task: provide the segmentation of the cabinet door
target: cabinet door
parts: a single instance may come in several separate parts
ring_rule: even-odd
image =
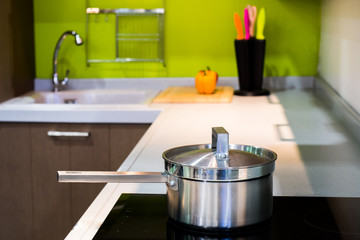
[[[150,124],[114,124],[110,126],[110,152],[111,170],[117,170],[130,153],[150,126]]]
[[[31,182],[32,184],[31,171],[30,144],[30,136],[28,124],[12,123],[0,123],[0,239],[33,239],[32,234],[32,212],[32,203]]]
[[[70,146],[70,161],[71,163],[70,170],[87,171],[106,171],[110,170],[109,145],[109,125],[105,124],[70,124],[68,130],[71,132],[85,132],[89,133],[89,137],[75,138],[69,138]],[[72,212],[73,216],[72,223],[76,223],[105,185],[106,184],[99,184],[93,183],[89,184],[85,183],[71,183],[71,192]]]
[[[0,239],[64,239],[101,190],[105,184],[93,184],[57,183],[56,172],[62,170],[116,170],[135,146],[150,125],[146,124],[71,124],[49,123],[0,123]],[[90,132],[89,137],[82,138],[72,137],[48,137],[48,131],[81,132]]]
[[[71,192],[71,185],[57,182],[56,174],[58,170],[65,170],[70,169],[70,155],[69,142],[67,138],[56,138],[47,136],[49,130],[67,131],[67,125],[63,124],[30,124],[31,128],[31,149],[33,185],[33,195],[34,203],[33,207],[34,213],[34,235],[35,239],[63,239],[73,226],[71,219],[72,214],[70,194]]]

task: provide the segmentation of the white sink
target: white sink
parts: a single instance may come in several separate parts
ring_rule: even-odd
[[[155,97],[158,92],[157,90],[131,90],[127,89],[105,90],[99,90],[95,89],[93,90],[71,90],[56,92],[33,92],[23,96],[12,99],[8,101],[4,102],[4,104],[148,104]]]

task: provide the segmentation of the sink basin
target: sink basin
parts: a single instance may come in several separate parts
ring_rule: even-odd
[[[6,102],[6,104],[148,104],[155,97],[158,92],[157,90],[139,90],[119,89],[114,90],[71,90],[56,92],[33,92],[24,96],[12,99]]]

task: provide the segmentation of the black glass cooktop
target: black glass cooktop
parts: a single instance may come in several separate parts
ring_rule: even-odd
[[[262,223],[250,227],[218,231],[205,231],[201,229],[191,228],[167,218],[167,208],[166,195],[132,194],[123,194],[119,199],[106,219],[94,238],[97,240],[134,239],[202,239],[214,240],[217,239],[227,240],[238,239],[244,240],[263,239],[310,240],[314,239],[321,240],[360,240],[360,198],[334,198],[312,197],[274,197],[273,214],[272,218]]]

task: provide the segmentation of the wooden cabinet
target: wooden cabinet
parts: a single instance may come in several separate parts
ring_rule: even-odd
[[[110,135],[109,133],[110,139],[110,166],[112,170],[117,170],[124,160],[129,154],[140,139],[144,134],[150,125],[145,124],[133,125],[118,124],[114,124],[109,127]]]
[[[148,128],[149,124],[72,124],[50,123],[0,123],[0,191],[1,201],[0,210],[1,214],[0,223],[1,228],[0,239],[63,239],[75,224],[103,187],[104,184],[73,184],[57,183],[56,172],[60,170],[116,170],[121,164]],[[83,132],[90,133],[89,137],[48,137],[48,131]],[[16,231],[19,227],[23,231]]]
[[[33,207],[32,194],[31,161],[30,154],[30,133],[28,124],[10,124],[4,123],[0,125],[0,239],[32,239],[32,205]]]
[[[51,231],[54,236],[59,236],[64,238],[64,232],[71,227],[72,222],[71,215],[71,201],[70,196],[71,186],[57,183],[56,178],[56,171],[60,169],[70,168],[69,141],[66,139],[53,139],[47,136],[48,129],[66,130],[67,125],[55,124],[29,124],[30,132],[31,156],[32,189],[33,195],[33,219],[34,239],[43,239],[51,236]]]
[[[0,41],[0,102],[4,101],[16,96],[32,91],[35,74],[34,25],[34,21],[33,0],[0,0],[0,30],[1,34]]]

